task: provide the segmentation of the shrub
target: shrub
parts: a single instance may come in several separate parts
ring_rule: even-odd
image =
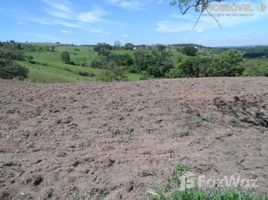
[[[23,51],[19,50],[2,49],[1,49],[0,52],[0,57],[3,58],[12,60],[16,60],[23,61],[25,60],[25,56]]]
[[[80,76],[89,77],[94,77],[97,76],[93,73],[86,72],[82,71],[80,71],[79,74]]]
[[[127,77],[125,69],[122,67],[118,67],[115,62],[109,62],[108,65],[108,69],[107,69],[102,72],[97,76],[97,80],[106,81],[104,82],[118,81],[127,80]]]
[[[236,51],[230,50],[225,52],[224,52],[214,58],[206,57],[188,57],[184,58],[180,64],[169,72],[169,77],[175,78],[188,77],[206,77],[229,76],[239,76],[243,74],[244,70],[243,61],[242,56]]]
[[[182,53],[188,56],[196,56],[196,55],[198,51],[198,49],[196,47],[192,46],[187,46],[182,49]]]
[[[95,48],[93,48],[95,52],[99,53],[105,50],[112,50],[112,46],[108,44],[104,43],[98,43],[98,44],[93,47]]]
[[[247,69],[245,71],[243,75],[248,76],[263,76],[268,77],[268,65],[264,66],[254,66]]]
[[[25,67],[18,64],[13,61],[13,54],[15,52],[7,51],[0,51],[0,77],[4,79],[12,79],[17,77],[20,79],[22,79],[27,78],[27,77],[29,70]]]
[[[131,43],[126,43],[124,46],[125,49],[128,50],[133,50],[135,47],[135,45]]]
[[[28,77],[27,76],[29,71],[26,67],[19,65],[15,63],[12,63],[8,65],[0,65],[0,77],[4,79],[10,79],[17,78],[17,77],[21,80]]]
[[[114,61],[118,64],[116,65],[123,66],[130,66],[134,64],[134,60],[133,59],[129,54],[125,53],[126,54],[119,55],[113,54],[110,56],[110,60],[113,61]]]
[[[149,75],[156,77],[164,77],[168,71],[172,68],[173,68],[173,63],[171,59],[171,55],[169,51],[164,51],[166,50],[162,48],[158,48],[154,50],[153,51],[145,49],[141,49],[137,50],[134,54],[135,66],[137,67],[131,69],[133,70],[134,69],[136,72],[147,71]]]
[[[101,68],[103,69],[107,67],[108,63],[106,57],[102,56],[99,56],[93,60],[90,65],[91,67],[96,68]]]
[[[207,57],[185,57],[180,64],[169,72],[169,77],[173,78],[192,77],[201,77],[208,76],[207,71],[206,73],[207,67],[208,66],[209,66],[211,62],[211,59]]]
[[[242,75],[245,69],[245,68],[243,65],[243,59],[239,52],[234,50],[229,50],[227,51],[222,53],[212,61],[207,70],[207,74],[210,76],[218,76],[216,77],[223,76],[229,76],[233,77],[234,76],[238,76]]]
[[[147,70],[148,67],[152,65],[153,65],[153,55],[152,57],[151,52],[143,48],[141,48],[136,51],[135,50],[134,57],[134,62],[137,68],[138,73],[139,72],[145,70]]]
[[[61,58],[64,64],[70,64],[71,62],[70,56],[68,52],[67,51],[63,51],[61,54]]]

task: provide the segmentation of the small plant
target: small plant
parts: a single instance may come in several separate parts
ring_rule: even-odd
[[[173,173],[173,174],[180,175],[180,176],[189,171],[193,168],[188,165],[180,164],[177,165],[176,165],[174,170]]]
[[[207,116],[202,117],[203,120],[210,123],[215,123],[215,119],[213,117]]]
[[[128,142],[133,139],[134,135],[133,131],[132,133],[131,131],[130,133],[123,135],[119,138],[118,142],[124,144],[130,143]]]
[[[241,160],[236,160],[235,164],[236,162],[236,166],[237,164],[239,168],[243,170],[247,169],[246,168],[243,163],[244,163],[245,159],[239,159]]]
[[[146,169],[142,170],[142,172],[140,174],[140,176],[144,177],[153,176],[155,175],[155,173],[147,169]]]
[[[189,128],[186,129],[178,132],[173,133],[172,138],[175,139],[180,139],[184,137],[189,135]]]

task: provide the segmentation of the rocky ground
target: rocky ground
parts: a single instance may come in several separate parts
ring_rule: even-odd
[[[74,84],[34,84],[12,81],[0,80],[0,199],[110,199],[114,200],[125,199],[146,199],[146,193],[157,185],[168,181],[175,166],[181,164],[190,166],[194,173],[214,177],[220,177],[226,175],[239,175],[244,178],[258,179],[258,187],[253,189],[257,193],[268,193],[268,78],[203,78],[201,79],[159,80],[135,82],[108,83]]]

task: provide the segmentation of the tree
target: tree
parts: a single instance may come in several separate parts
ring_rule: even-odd
[[[120,49],[121,47],[121,43],[118,39],[117,41],[115,41],[114,45],[114,49]]]
[[[125,69],[121,67],[118,67],[115,62],[112,61],[107,64],[107,69],[103,71],[99,74],[98,73],[97,79],[103,81],[109,82],[114,81],[118,81],[127,80],[127,77]]]
[[[253,66],[249,68],[247,68],[243,74],[243,75],[248,76],[263,76],[268,77],[268,65],[262,65],[258,66]]]
[[[199,21],[203,13],[204,12],[206,11],[215,21],[218,25],[220,28],[221,26],[219,22],[216,18],[208,9],[208,5],[214,2],[221,2],[225,0],[171,0],[171,5],[174,6],[178,6],[182,15],[184,15],[190,11],[192,9],[197,10],[195,11],[200,11],[199,17],[197,19],[195,24],[194,25],[193,29],[195,28]]]
[[[135,45],[131,43],[126,43],[124,46],[125,49],[128,50],[133,50],[135,47]]]
[[[208,66],[203,64],[204,62],[201,58],[195,57],[193,58],[187,57],[173,70],[170,73],[172,78],[189,77],[199,77],[204,76],[206,70],[205,67]]]
[[[63,51],[61,54],[61,58],[64,64],[70,64],[71,62],[70,56],[68,52],[67,51]]]
[[[149,66],[147,70],[148,74],[154,77],[162,77],[166,76],[166,73],[170,71],[169,70],[173,68],[173,63],[171,59],[171,55],[170,52],[166,51],[165,52],[163,48],[158,48],[158,50],[153,50],[152,53],[153,60],[152,61],[152,65]]]
[[[138,50],[134,52],[134,63],[136,66],[137,72],[140,72],[144,70],[147,70],[148,67],[153,65],[154,61],[154,59],[150,51],[144,48],[139,48]]]
[[[237,76],[241,76],[243,73],[245,69],[245,68],[243,65],[243,59],[241,55],[238,51],[234,50],[229,50],[222,53],[216,58],[213,61],[210,66],[209,66],[207,71],[210,76],[232,76],[230,77]]]
[[[134,61],[130,54],[124,53],[126,54],[122,54],[116,55],[118,54],[112,54],[109,60],[115,61],[117,65],[122,66],[130,66],[134,64]]]
[[[161,44],[157,44],[159,45],[156,45],[156,49],[161,52],[165,50],[166,50],[166,46]]]
[[[192,46],[187,46],[182,49],[182,53],[189,56],[196,56],[196,54],[198,51],[198,49],[196,47]]]
[[[1,51],[0,52],[0,78],[7,79],[12,79],[17,77],[21,80],[22,80],[27,77],[29,70],[25,67],[20,65],[13,61],[11,56],[5,52]]]
[[[106,43],[98,43],[98,44],[93,47],[95,48],[93,48],[95,52],[99,53],[104,50],[112,50],[112,46]]]

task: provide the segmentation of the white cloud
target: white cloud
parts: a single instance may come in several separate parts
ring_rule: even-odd
[[[94,33],[99,33],[103,35],[107,35],[112,34],[110,32],[101,30],[99,29],[91,28],[87,31]]]
[[[71,12],[70,2],[65,0],[66,1],[57,1],[59,2],[55,1],[47,0],[42,0],[42,2],[46,4],[50,7],[54,9],[59,10],[65,12]]]
[[[104,30],[94,28],[95,24],[99,26],[101,24],[112,24],[120,26],[123,26],[124,24],[104,18],[109,14],[100,8],[96,7],[90,10],[80,11],[74,8],[74,7],[69,0],[41,0],[44,4],[44,9],[46,16],[41,17],[33,16],[29,16],[25,18],[25,20],[37,23],[44,25],[60,25],[64,27],[71,28],[78,28],[84,31],[95,33],[99,33],[105,35],[109,34],[111,33]],[[63,34],[68,34],[70,32],[62,31]]]
[[[143,8],[150,3],[155,2],[157,4],[158,4],[163,2],[163,0],[106,0],[106,3],[113,5],[118,6],[125,9],[130,10],[139,10]]]
[[[66,35],[68,35],[72,33],[72,31],[68,30],[63,30],[60,32]]]
[[[77,17],[77,19],[81,22],[93,23],[101,21],[104,21],[104,16],[108,14],[107,13],[100,9],[96,9],[96,10],[85,12],[79,13]]]
[[[137,10],[141,8],[142,6],[142,1],[138,0],[107,0],[107,3],[116,5],[126,9],[133,10]]]

